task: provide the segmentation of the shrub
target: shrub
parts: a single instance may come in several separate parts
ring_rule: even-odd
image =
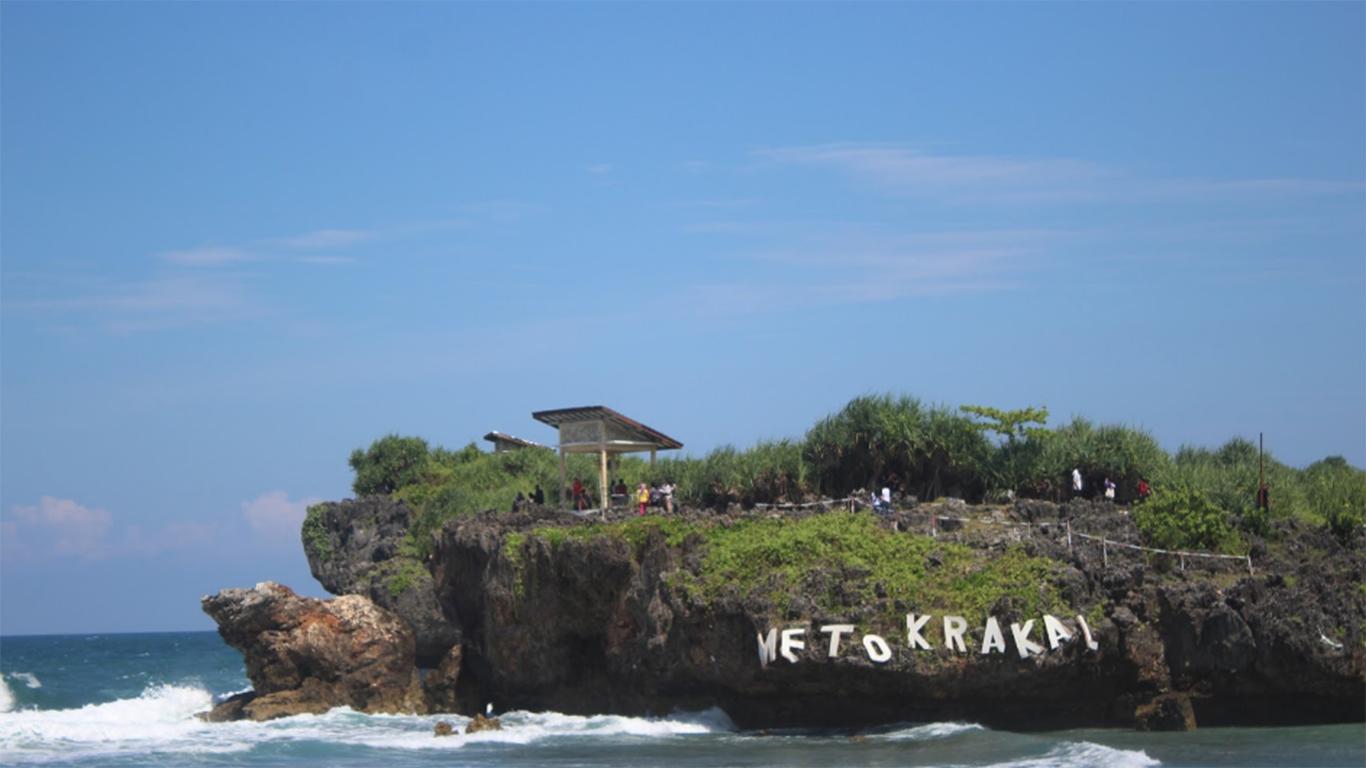
[[[1200,492],[1183,485],[1158,489],[1149,501],[1137,508],[1134,514],[1135,523],[1150,544],[1163,549],[1212,550],[1231,547],[1235,543],[1227,515]]]
[[[1346,540],[1366,522],[1366,472],[1353,468],[1341,457],[1329,457],[1309,466],[1303,473],[1308,504],[1313,513],[1321,517],[1332,532],[1341,539]]]
[[[373,442],[367,450],[355,449],[348,460],[356,475],[352,488],[357,495],[389,494],[402,487],[418,481],[428,462],[428,446],[425,440],[415,437],[400,437],[393,433]]]

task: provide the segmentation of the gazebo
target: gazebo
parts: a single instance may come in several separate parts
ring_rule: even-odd
[[[562,499],[566,484],[565,456],[569,453],[599,453],[601,503],[603,510],[607,508],[610,495],[608,472],[608,455],[649,451],[652,466],[659,450],[681,449],[684,445],[673,438],[604,406],[586,406],[534,412],[533,418],[558,429],[558,445]]]

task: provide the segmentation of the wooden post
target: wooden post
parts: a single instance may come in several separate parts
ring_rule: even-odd
[[[1067,543],[1069,551],[1069,554],[1071,554],[1073,550],[1072,532],[1070,523],[1070,519],[1066,522],[1067,534]]]
[[[609,504],[610,495],[607,461],[607,452],[605,446],[600,447],[600,468],[601,508],[605,514]]]
[[[1103,565],[1108,568],[1108,541],[1102,536]]]
[[[652,447],[650,451],[650,465],[652,468],[655,466],[657,449]]]
[[[560,508],[566,508],[566,495],[567,489],[565,450],[560,446],[559,453],[560,487]]]

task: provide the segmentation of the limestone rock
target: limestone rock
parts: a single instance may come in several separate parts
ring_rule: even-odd
[[[502,728],[500,719],[496,717],[486,717],[481,714],[476,714],[467,726],[465,732],[467,734],[477,733],[482,731],[501,730]]]
[[[415,666],[413,633],[400,619],[362,596],[346,596],[328,600],[300,597],[289,588],[273,582],[264,582],[251,589],[228,589],[202,599],[202,608],[217,622],[224,641],[244,654],[247,673],[254,691],[220,703],[205,717],[210,720],[239,719],[265,720],[302,713],[321,713],[339,705],[370,713],[420,713],[426,711]]]

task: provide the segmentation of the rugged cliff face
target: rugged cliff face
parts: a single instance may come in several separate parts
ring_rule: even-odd
[[[330,590],[363,594],[391,607],[426,640],[425,708],[473,712],[484,707],[637,713],[720,705],[742,726],[837,725],[960,718],[1016,729],[1106,724],[1166,728],[1221,724],[1361,721],[1366,710],[1366,652],[1363,541],[1346,548],[1327,535],[1287,525],[1271,545],[1256,543],[1253,575],[1240,563],[1181,562],[1066,540],[1068,526],[1120,541],[1138,540],[1126,513],[1107,504],[1022,503],[1010,508],[924,507],[882,519],[844,513],[793,515],[778,520],[751,513],[685,511],[674,517],[589,522],[549,510],[472,517],[449,523],[421,548],[414,549],[401,504],[372,499],[330,505],[305,526],[305,546],[314,572]],[[431,552],[418,579],[392,580],[423,547]],[[945,616],[964,617],[963,650],[949,647]]]

